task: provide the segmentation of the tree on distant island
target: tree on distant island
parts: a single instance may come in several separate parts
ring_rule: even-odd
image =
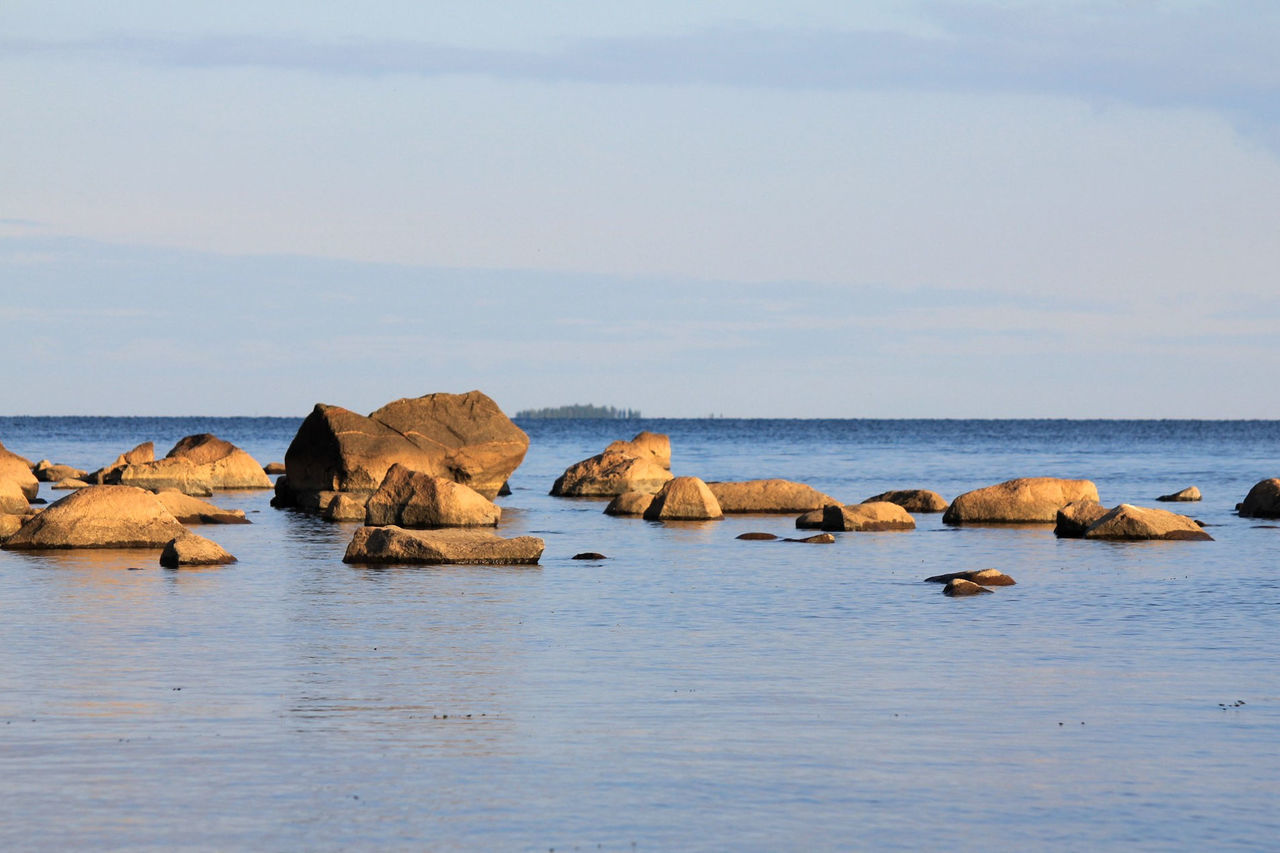
[[[516,412],[514,418],[537,419],[637,419],[641,417],[640,411],[635,409],[620,409],[610,406],[599,406],[588,404],[574,404],[562,406],[523,410]]]

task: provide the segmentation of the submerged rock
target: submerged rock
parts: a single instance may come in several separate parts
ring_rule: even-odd
[[[528,536],[505,539],[489,531],[474,529],[407,530],[396,526],[366,527],[357,530],[343,558],[346,563],[376,564],[411,563],[424,564],[537,564],[545,545],[542,539]]]
[[[169,541],[164,547],[159,559],[160,565],[169,568],[177,568],[181,566],[193,566],[222,565],[237,562],[236,558],[215,542],[192,533],[188,532]]]
[[[964,493],[955,498],[944,515],[942,522],[953,525],[971,523],[997,524],[1012,523],[1052,523],[1056,521],[1057,511],[1073,501],[1088,500],[1099,501],[1098,492],[1093,481],[1040,477],[1016,479]]]
[[[705,482],[695,477],[677,477],[668,482],[654,497],[643,517],[647,520],[678,521],[718,520],[723,518],[723,514],[715,497]]]
[[[746,532],[734,537],[739,540],[754,540],[769,541],[779,539],[775,534],[760,532]]]
[[[1157,501],[1166,502],[1195,502],[1203,500],[1200,490],[1194,486],[1190,486],[1179,491],[1156,498]]]
[[[72,493],[29,519],[2,547],[9,549],[121,548],[161,548],[170,540],[187,532],[180,522],[169,512],[155,495],[145,490],[129,486],[106,485],[89,487]]]
[[[642,516],[653,501],[654,495],[650,493],[640,492],[626,492],[612,499],[603,512],[606,514],[616,516]]]
[[[863,532],[912,530],[916,527],[913,517],[902,507],[894,503],[883,501],[853,505],[825,507],[822,528],[829,531],[859,531]]]
[[[594,561],[607,559],[606,555],[596,552],[583,552],[574,555],[571,559],[575,560]]]
[[[983,586],[1007,586],[1017,584],[1012,578],[996,569],[983,569],[943,574],[928,577],[925,582],[932,582],[945,584],[957,579],[971,582]]]
[[[986,588],[980,585],[964,579],[956,578],[947,582],[943,589],[943,594],[952,597],[960,597],[992,593],[992,590]]]
[[[891,490],[866,499],[863,503],[869,503],[885,501],[899,505],[909,512],[916,513],[938,513],[945,512],[950,505],[936,492],[924,489],[907,489],[905,490]]]
[[[834,536],[830,533],[822,533],[801,538],[785,538],[780,541],[786,542],[810,544],[834,544],[836,540]]]
[[[820,509],[827,505],[840,503],[833,498],[805,484],[777,478],[730,482],[713,481],[706,484],[725,513],[795,513]]]
[[[1256,483],[1249,492],[1243,502],[1237,505],[1238,514],[1243,517],[1267,518],[1271,519],[1280,518],[1280,478],[1269,478]]]
[[[447,479],[411,470],[397,463],[390,468],[378,489],[365,503],[365,523],[371,526],[394,525],[412,528],[496,526],[501,518],[501,508],[471,488]]]
[[[1089,527],[1084,534],[1084,539],[1131,540],[1193,540],[1212,541],[1212,537],[1203,531],[1193,519],[1165,510],[1122,504],[1108,512]]]

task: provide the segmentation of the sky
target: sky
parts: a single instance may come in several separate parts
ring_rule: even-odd
[[[508,411],[582,402],[640,409],[648,417],[1280,417],[1280,5],[1270,1],[990,0],[618,2],[575,0],[332,3],[3,0],[0,24],[0,414],[305,415],[317,401],[367,412],[397,397],[480,388]]]

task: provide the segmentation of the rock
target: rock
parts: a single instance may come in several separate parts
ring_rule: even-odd
[[[824,508],[823,529],[830,531],[899,531],[915,529],[916,525],[912,516],[900,506],[890,502],[884,501],[844,506],[828,506]]]
[[[182,524],[245,524],[250,523],[242,510],[228,510],[187,495],[176,489],[163,489],[155,494],[161,504]]]
[[[577,560],[588,560],[595,561],[607,559],[606,556],[597,552],[584,552],[582,553],[576,554],[570,559]]]
[[[787,542],[813,544],[834,544],[836,540],[832,534],[828,533],[823,533],[801,538],[785,538],[780,541]]]
[[[127,466],[150,463],[155,461],[153,442],[148,441],[140,444],[128,451],[120,455],[109,465],[88,474],[82,478],[91,484],[119,484],[116,475]]]
[[[161,548],[170,540],[187,532],[153,493],[131,486],[106,485],[88,487],[64,497],[30,519],[2,546],[7,549],[119,548]]]
[[[55,483],[67,479],[84,479],[88,472],[65,465],[54,464],[48,460],[40,460],[33,470],[35,477],[41,482]]]
[[[996,569],[987,569],[957,572],[933,576],[926,578],[926,582],[932,582],[945,584],[957,579],[963,580],[984,586],[1002,586],[1015,585],[1016,583],[1012,578]]]
[[[949,505],[937,492],[923,489],[908,489],[906,490],[891,490],[866,499],[863,503],[886,501],[899,505],[909,512],[914,513],[936,513],[945,512]]]
[[[0,443],[0,482],[8,481],[13,483],[17,486],[28,501],[36,498],[39,487],[39,482],[33,473],[31,465],[25,458],[6,449]]]
[[[1054,523],[1059,509],[1071,502],[1081,500],[1099,501],[1097,488],[1092,481],[1041,477],[1016,479],[964,493],[953,500],[942,521],[946,524],[984,523],[989,524],[1016,523]]]
[[[654,494],[672,479],[672,474],[653,458],[638,457],[615,451],[599,454],[569,466],[553,484],[550,494],[557,496],[612,496],[630,492],[643,492]]]
[[[111,484],[131,486],[156,491],[163,489],[176,489],[184,494],[196,496],[212,496],[213,488],[207,469],[186,459],[176,458],[168,458],[149,462],[130,464],[106,474],[105,479]]]
[[[1212,537],[1201,529],[1193,519],[1165,510],[1122,504],[1108,512],[1090,526],[1084,533],[1084,539],[1127,540],[1205,540],[1212,541]]]
[[[2,543],[19,530],[26,520],[26,516],[18,514],[6,514],[0,514],[0,543]]]
[[[378,489],[367,501],[365,523],[371,526],[395,525],[410,528],[497,526],[501,516],[501,509],[471,488],[448,479],[411,470],[397,463],[389,469]]]
[[[198,466],[215,489],[271,489],[272,484],[261,464],[245,451],[226,441],[207,433],[188,436],[178,441],[165,457],[169,459],[184,459]]]
[[[796,519],[795,526],[799,529],[822,529],[825,514],[824,509],[819,509],[804,513]],[[843,505],[838,503],[830,504],[837,507]]]
[[[1242,503],[1237,505],[1238,514],[1242,517],[1267,518],[1269,519],[1280,518],[1280,478],[1269,478],[1261,481],[1254,485]]]
[[[18,483],[12,480],[0,479],[0,514],[24,515],[30,511],[30,502],[24,491]]]
[[[1060,538],[1082,538],[1086,529],[1107,513],[1108,509],[1096,501],[1090,500],[1072,501],[1057,511],[1054,534]]]
[[[667,482],[655,496],[643,516],[646,520],[675,521],[718,520],[724,517],[715,497],[705,482],[695,477],[678,477]]]
[[[739,540],[752,540],[769,541],[779,539],[775,534],[760,532],[746,532],[734,537]]]
[[[827,505],[840,503],[833,498],[805,484],[782,479],[761,479],[735,482],[708,482],[707,486],[720,504],[721,511],[725,513],[796,513],[820,509]]]
[[[616,516],[642,516],[653,501],[654,495],[650,493],[640,492],[626,492],[615,497],[604,510],[605,514]]]
[[[498,491],[497,496],[510,496],[512,492],[509,481],[504,481]]]
[[[490,500],[523,460],[528,447],[528,436],[506,417],[492,400],[477,390],[462,394],[432,394],[417,398],[396,400],[365,417],[337,406],[318,405],[304,421],[286,453],[287,484],[298,506],[314,509],[314,495],[320,491],[375,492],[393,463],[469,486]]]
[[[188,532],[169,541],[164,547],[159,559],[160,565],[167,568],[177,568],[181,566],[222,565],[237,562],[236,558],[227,552],[217,543],[193,533]]]
[[[993,591],[980,585],[964,579],[956,578],[947,582],[943,589],[943,594],[952,597],[959,597],[983,594],[989,594]]]
[[[669,435],[643,431],[628,441],[616,440],[606,447],[605,453],[618,452],[628,455],[655,461],[665,470],[671,470],[671,449]]]
[[[1195,502],[1203,500],[1200,490],[1196,486],[1191,486],[1174,493],[1160,496],[1155,500],[1163,502]]]
[[[347,563],[383,564],[388,563],[457,564],[536,564],[545,548],[541,538],[526,536],[505,539],[489,531],[473,529],[407,530],[396,526],[374,527],[365,526],[356,531],[343,559]]]
[[[57,482],[50,487],[53,490],[68,490],[79,489],[88,487],[91,484],[81,479],[70,479]]]
[[[365,522],[367,510],[364,495],[349,493],[326,493],[329,499],[324,502],[322,514],[326,520],[338,522]]]
[[[286,473],[285,463],[281,462],[271,462],[262,467],[265,474],[273,476],[278,475],[282,475]]]

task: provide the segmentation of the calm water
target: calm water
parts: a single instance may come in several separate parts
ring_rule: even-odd
[[[527,422],[533,445],[504,505],[504,535],[535,533],[548,542],[540,568],[353,568],[340,562],[353,528],[269,508],[267,492],[220,493],[215,502],[247,510],[253,525],[198,528],[241,559],[230,568],[164,571],[150,552],[0,553],[0,847],[7,849],[456,849],[483,850],[1072,849],[1274,849],[1280,828],[1280,529],[1232,513],[1254,481],[1280,474],[1280,422],[671,421]],[[734,540],[747,529],[790,534],[793,518],[760,516],[669,526],[602,515],[603,501],[551,499],[545,492],[564,467],[643,427],[671,434],[674,472],[712,479],[789,476],[851,501],[896,487],[931,487],[946,496],[1020,475],[1091,477],[1106,503],[1136,502],[1196,484],[1206,500],[1182,508],[1208,524],[1217,542],[1112,544],[1055,539],[1048,528],[943,528],[938,516],[918,515],[915,533],[842,534],[834,547]],[[209,430],[267,461],[281,460],[298,420],[0,418],[0,441],[19,454],[94,469],[145,439],[162,454],[181,436]],[[988,567],[1006,570],[1019,584],[976,599],[949,600],[921,579],[939,572]],[[586,549],[609,555],[601,564],[568,559]]]

